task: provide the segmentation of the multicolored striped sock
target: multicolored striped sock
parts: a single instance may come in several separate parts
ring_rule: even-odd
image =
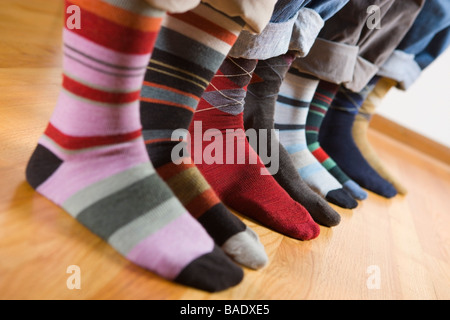
[[[381,78],[377,83],[375,87],[364,102],[355,118],[355,121],[352,128],[352,135],[356,145],[370,165],[386,180],[392,184],[399,194],[405,195],[408,192],[405,186],[400,182],[398,178],[393,175],[380,158],[368,139],[368,131],[372,117],[376,112],[377,107],[381,104],[384,98],[392,88],[396,85],[396,81],[386,78]]]
[[[341,86],[323,121],[319,134],[319,142],[326,153],[330,155],[347,175],[362,187],[387,198],[392,198],[398,193],[393,186],[376,172],[364,158],[354,141],[352,135],[352,129],[355,118],[362,104],[377,82],[371,81],[362,92],[353,92]]]
[[[256,65],[257,60],[236,59],[228,57],[221,66],[206,91],[203,95],[190,128],[191,141],[194,159],[199,163],[198,167],[224,203],[236,211],[282,234],[301,240],[308,240],[318,237],[320,229],[305,208],[293,200],[277,183],[247,140],[243,122],[244,101],[247,87],[252,77],[252,73]],[[212,159],[206,158],[210,155]]]
[[[295,57],[294,53],[287,53],[287,54],[265,60],[259,60],[252,79],[248,87],[248,92],[245,99],[244,116],[244,124],[246,130],[252,129],[256,130],[258,141],[258,147],[263,141],[268,154],[272,157],[278,156],[279,162],[279,170],[272,175],[283,189],[296,201],[303,205],[308,211],[316,223],[328,227],[332,227],[338,225],[341,220],[340,216],[328,203],[328,202],[310,188],[303,180],[294,166],[290,156],[278,140],[274,130],[274,115],[276,102],[280,87]],[[272,142],[274,139],[278,148],[278,155],[276,148],[272,148]],[[260,147],[254,149],[260,154],[262,148]],[[267,137],[263,136],[267,133]]]
[[[268,259],[264,248],[260,242],[256,233],[245,225],[239,218],[231,213],[221,201],[195,165],[190,162],[190,154],[184,154],[182,158],[173,159],[172,150],[181,143],[171,138],[175,130],[188,129],[201,96],[242,30],[243,22],[229,17],[206,5],[202,4],[192,11],[181,14],[171,14],[165,19],[147,70],[141,96],[141,117],[147,150],[157,171],[188,210],[205,228],[218,245],[238,263],[257,270],[267,264]]]
[[[344,208],[355,208],[358,204],[343,188],[341,184],[325,169],[311,153],[307,147],[305,129],[309,107],[318,84],[319,80],[308,75],[301,73],[292,67],[288,72],[282,85],[278,96],[275,111],[275,129],[279,130],[279,138],[280,142],[291,156],[294,164],[303,180],[314,190],[323,196],[330,202]]]
[[[61,207],[77,220],[108,243],[130,261],[163,277],[178,283],[209,291],[224,290],[242,281],[243,273],[215,243],[200,224],[190,215],[155,171],[149,160],[142,135],[139,113],[139,97],[144,75],[161,23],[164,13],[150,7],[145,1],[99,0],[74,0],[65,2],[66,6],[77,5],[81,10],[81,29],[64,30],[63,88],[51,119],[28,164],[26,174],[28,182],[41,194]]]
[[[360,200],[367,199],[368,195],[357,183],[352,180],[343,172],[332,158],[322,149],[318,140],[319,131],[324,118],[338,90],[339,86],[325,81],[320,81],[310,106],[306,122],[306,138],[308,147],[310,151],[314,156],[328,171],[332,175],[342,184],[343,188],[349,192],[355,199]]]

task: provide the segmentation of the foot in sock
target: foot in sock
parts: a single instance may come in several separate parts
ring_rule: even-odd
[[[279,142],[277,137],[274,133],[274,114],[276,101],[281,84],[296,55],[288,53],[284,55],[266,60],[259,60],[254,72],[252,80],[248,87],[247,95],[245,99],[244,116],[244,124],[246,130],[255,129],[258,139],[257,143],[258,147],[262,140],[258,135],[266,132],[268,134],[265,145],[267,152],[272,158],[278,156],[279,162],[278,170],[272,175],[282,188],[290,195],[292,199],[303,205],[308,211],[316,223],[328,227],[332,227],[338,225],[341,220],[340,215],[319,195],[315,192],[304,182],[295,168],[289,154]],[[278,154],[272,148],[270,141],[275,141]],[[260,148],[254,147],[255,151],[260,152]]]
[[[155,171],[149,160],[142,135],[139,117],[139,97],[145,71],[164,13],[153,9],[143,1],[76,1],[82,10],[83,22],[87,27],[64,31],[63,87],[56,107],[48,125],[28,163],[26,174],[28,182],[38,192],[58,205],[95,234],[103,239],[128,260],[169,280],[192,287],[213,292],[226,289],[239,283],[243,277],[243,271],[218,247],[200,224],[186,210]]]
[[[380,158],[368,139],[368,130],[372,117],[375,113],[378,106],[382,103],[383,99],[389,91],[397,83],[393,80],[382,77],[377,83],[373,91],[369,95],[362,105],[355,119],[352,129],[352,135],[355,143],[362,154],[367,161],[380,176],[392,184],[399,194],[403,195],[407,194],[407,190],[404,185],[400,182],[398,178],[393,175]]]
[[[320,81],[310,106],[306,123],[306,138],[309,150],[315,157],[328,171],[332,175],[342,184],[343,188],[357,200],[363,200],[367,199],[368,195],[359,185],[348,177],[340,168],[336,163],[321,147],[319,141],[319,132],[323,119],[327,112],[331,103],[336,95],[339,86],[334,84],[323,81]]]
[[[362,92],[356,93],[342,87],[341,86],[324,119],[319,134],[319,142],[322,147],[336,162],[345,173],[362,187],[368,190],[387,198],[392,198],[398,193],[393,186],[376,172],[364,158],[355,143],[352,136],[352,129],[356,114],[375,84],[374,82],[370,82]]]
[[[255,60],[237,59],[228,57],[222,65],[209,86],[203,95],[190,128],[192,157],[200,170],[225,204],[234,210],[262,224],[271,229],[290,237],[302,240],[308,240],[316,238],[320,234],[320,229],[303,206],[293,200],[279,185],[270,174],[256,153],[249,144],[244,131],[243,120],[243,108],[247,85],[250,81],[257,62]]]
[[[238,263],[257,270],[266,265],[268,260],[265,250],[256,233],[248,227],[223,204],[195,165],[186,163],[185,159],[172,158],[172,149],[181,142],[171,139],[175,130],[188,129],[201,96],[217,70],[223,61],[242,28],[242,24],[205,5],[201,5],[187,14],[169,14],[165,20],[158,38],[149,64],[141,94],[141,120],[148,153],[153,164],[159,174],[192,215],[199,221],[219,246]],[[208,35],[199,27],[203,25],[214,26],[208,30]],[[192,26],[192,20],[197,23]],[[201,55],[202,51],[209,53]],[[189,159],[190,155],[183,155]]]
[[[279,130],[279,141],[290,155],[295,167],[304,181],[314,190],[323,196],[330,202],[342,207],[351,209],[356,208],[358,204],[354,198],[350,196],[340,183],[327,171],[311,153],[308,148],[306,141],[306,121],[310,105],[319,81],[307,75],[302,74],[292,67],[288,72],[280,88],[275,109],[275,129]]]

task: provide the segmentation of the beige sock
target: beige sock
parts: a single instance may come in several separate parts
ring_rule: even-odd
[[[377,107],[381,104],[383,99],[389,91],[396,83],[395,81],[387,78],[383,78],[382,77],[361,107],[353,125],[352,132],[354,140],[364,157],[369,163],[381,176],[392,184],[399,193],[404,195],[407,194],[407,189],[399,182],[397,178],[392,175],[386,167],[368,140],[367,133],[372,116],[375,114]]]

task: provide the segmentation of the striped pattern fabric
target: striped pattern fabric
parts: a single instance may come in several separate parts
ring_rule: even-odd
[[[233,19],[207,5],[203,4],[189,12],[181,14],[169,14],[164,21],[151,59],[148,65],[141,95],[141,118],[143,126],[143,133],[148,153],[158,173],[193,216],[201,223],[219,246],[236,261],[246,266],[257,269],[265,265],[268,261],[265,251],[256,234],[227,209],[192,161],[189,154],[185,154],[180,158],[172,159],[172,149],[181,142],[172,138],[173,131],[180,129],[188,130],[200,98],[242,30],[243,22],[238,19]]]
[[[319,80],[308,75],[300,73],[292,67],[288,72],[284,81],[280,88],[275,110],[275,129],[279,130],[279,141],[291,156],[292,160],[300,175],[309,186],[331,202],[339,206],[346,208],[353,208],[357,206],[357,202],[347,194],[343,187],[321,164],[309,151],[306,139],[306,122],[311,102],[314,96]]]
[[[352,180],[343,172],[332,158],[322,149],[318,140],[319,131],[324,118],[338,90],[339,86],[325,81],[320,81],[309,108],[306,124],[306,139],[309,150],[314,156],[331,175],[337,179],[337,181],[343,185],[344,189],[348,191],[355,199],[360,200],[367,199],[368,195],[357,183]]]
[[[270,174],[265,166],[246,138],[243,121],[244,104],[247,88],[252,78],[252,74],[257,64],[257,60],[237,59],[228,57],[220,67],[206,91],[203,95],[198,108],[194,116],[194,121],[202,124],[202,134],[209,130],[214,131],[211,142],[198,138],[193,123],[190,127],[191,141],[195,150],[213,153],[212,148],[217,157],[213,163],[203,162],[197,166],[225,204],[234,210],[258,222],[271,229],[291,237],[302,240],[310,240],[315,238],[320,234],[320,229],[305,208],[293,200],[278,184]],[[212,144],[213,141],[223,141],[222,145]]]
[[[27,181],[40,193],[61,207],[82,224],[106,241],[121,254],[134,263],[170,280],[210,291],[217,291],[238,283],[242,278],[242,271],[217,247],[201,225],[190,215],[155,171],[149,160],[142,135],[139,114],[139,96],[146,68],[158,34],[164,13],[153,9],[141,0],[128,1],[112,0],[99,1],[87,0],[65,1],[66,8],[76,4],[81,10],[81,29],[63,29],[64,52],[62,89],[54,113],[27,166]],[[211,278],[204,277],[205,270],[211,273]]]

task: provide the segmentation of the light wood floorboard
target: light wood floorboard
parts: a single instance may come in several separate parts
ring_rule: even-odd
[[[242,283],[232,289],[216,294],[210,294],[174,284],[129,263],[106,244],[49,201],[34,192],[24,180],[24,171],[27,161],[47,123],[56,102],[61,81],[61,17],[62,1],[50,0],[2,0],[0,4],[0,235],[0,299],[278,299],[450,299],[450,166],[437,161],[375,131],[370,131],[370,139],[384,161],[409,189],[409,194],[389,200],[373,194],[355,210],[345,210],[335,207],[342,215],[342,223],[333,229],[322,228],[320,238],[307,242],[296,241],[278,234],[243,218],[259,235],[270,258],[270,263],[265,269],[257,271],[245,270],[245,277]],[[65,272],[71,264],[81,268],[81,290],[69,290],[65,284],[70,274]],[[375,289],[368,286],[372,270],[379,271],[380,289]]]

